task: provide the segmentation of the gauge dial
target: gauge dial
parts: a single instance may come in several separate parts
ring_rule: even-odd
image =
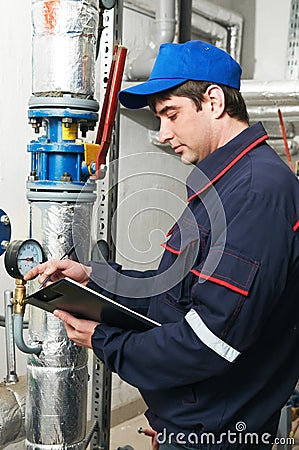
[[[12,241],[8,246],[5,253],[5,260],[4,260],[6,269],[9,274],[10,275],[15,278],[21,278],[31,269],[41,263],[45,261],[45,256],[42,248],[38,241],[31,239],[23,241],[20,240]]]
[[[111,9],[115,6],[116,2],[116,0],[99,0],[99,6],[105,9]]]

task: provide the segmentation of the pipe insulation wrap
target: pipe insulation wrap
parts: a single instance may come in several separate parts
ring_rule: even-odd
[[[88,375],[87,370],[87,358],[83,358],[83,352],[86,356],[86,352],[83,348],[82,355],[75,359],[82,359],[83,365],[78,365],[76,361],[73,366],[59,367],[36,366],[34,360],[32,365],[28,364],[28,398],[26,408],[26,421],[27,441],[28,443],[27,448],[36,448],[36,444],[42,444],[47,446],[60,445],[62,449],[69,448],[69,445],[76,445],[76,448],[83,448],[83,443],[86,431],[86,417],[87,401],[86,388]],[[61,443],[67,443],[67,445]]]
[[[35,201],[30,203],[30,212],[32,220],[32,233],[42,246],[48,259],[59,258],[69,251],[72,246],[75,245],[75,250],[70,257],[84,264],[89,259],[90,251],[90,235],[93,205],[95,196],[93,192],[87,193],[82,192],[77,194],[77,202],[72,202],[66,201],[62,202],[48,201],[43,201],[42,195],[47,198],[46,193],[37,193],[42,201]],[[67,194],[64,193],[65,197],[67,201]],[[85,194],[82,200],[80,196]],[[89,202],[87,197],[88,195],[90,200]]]
[[[26,449],[34,449],[61,450],[70,449],[79,450],[84,449],[86,429],[87,398],[88,369],[87,364],[88,354],[86,348],[76,346],[73,342],[68,339],[63,323],[52,315],[38,308],[30,307],[30,316],[29,339],[42,342],[42,350],[38,356],[34,354],[29,356],[27,365],[28,385],[28,390],[26,410]],[[78,196],[78,202],[68,202],[66,193],[66,201],[60,203],[56,202],[42,201],[32,202],[30,206],[32,231],[34,236],[41,243],[48,258],[59,258],[75,244],[75,254],[78,260],[83,263],[87,261],[90,251],[90,233],[93,202],[93,193],[90,194],[91,203],[81,202]],[[45,194],[40,192],[41,200]]]
[[[35,95],[50,96],[60,96],[65,93],[84,98],[93,98],[95,82],[95,61],[98,26],[98,2],[94,0],[32,0],[32,14],[33,34],[32,43],[33,47],[32,60],[32,91]]]
[[[299,80],[266,81],[246,80],[241,81],[241,92],[246,102],[247,106],[276,106],[276,110],[280,105],[285,106],[298,106],[299,94]]]
[[[0,432],[0,450],[6,448],[10,443],[19,441],[24,439],[25,435],[25,411],[26,389],[26,377],[22,376],[16,384],[9,384],[1,383],[0,386]]]

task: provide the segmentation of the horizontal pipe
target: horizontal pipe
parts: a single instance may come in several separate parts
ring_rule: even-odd
[[[144,4],[142,1],[138,0],[124,0],[123,5],[124,8],[128,9],[146,16],[151,18],[155,18],[155,11],[149,8],[148,5]]]
[[[200,15],[225,27],[229,30],[230,34],[230,39],[228,43],[228,47],[225,49],[238,61],[240,61],[242,39],[243,27],[243,20],[242,16],[230,10],[217,5],[206,0],[193,0],[192,7],[194,13]]]
[[[191,23],[192,27],[192,32],[195,34],[199,33],[202,36],[214,42],[217,47],[227,51],[228,41],[228,33],[226,28],[221,25],[202,16],[197,14],[193,14]]]
[[[248,80],[244,80],[241,84],[241,92],[247,104],[248,105],[253,104],[257,106],[261,105],[283,105],[287,106],[292,105],[299,105],[299,80],[264,81]]]

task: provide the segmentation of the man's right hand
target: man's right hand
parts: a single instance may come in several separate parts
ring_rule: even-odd
[[[58,259],[54,259],[38,265],[32,269],[27,272],[24,276],[24,280],[27,281],[40,275],[38,279],[39,283],[43,283],[44,280],[50,275],[50,282],[58,281],[63,278],[68,277],[84,285],[88,283],[91,271],[91,267],[86,266],[72,260],[68,259],[56,260]]]

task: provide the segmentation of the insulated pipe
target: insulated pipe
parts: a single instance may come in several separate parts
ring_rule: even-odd
[[[85,146],[77,142],[79,127],[83,136],[94,127],[97,120],[98,103],[93,99],[94,91],[95,61],[98,24],[98,0],[32,0],[33,38],[32,64],[33,94],[29,103],[29,118],[37,133],[44,123],[47,125],[42,135],[27,146],[32,155],[31,173],[27,183],[27,198],[30,204],[30,236],[36,237],[41,243],[48,259],[59,258],[76,244],[76,258],[83,263],[89,260],[90,246],[90,229],[93,204],[96,198],[95,182],[86,181],[80,166],[85,160]],[[41,353],[28,356],[27,371],[28,379],[26,413],[26,434],[25,449],[30,450],[84,450],[86,429],[88,369],[87,364],[88,353],[86,348],[77,346],[68,339],[63,323],[51,314],[32,306],[30,314],[29,339],[42,343]]]
[[[227,29],[223,26],[202,16],[197,14],[192,14],[192,32],[196,34],[198,32],[203,36],[213,41],[217,47],[227,51],[228,41],[228,34]]]
[[[147,78],[153,66],[156,57],[158,53],[159,47],[162,43],[173,41],[175,33],[175,0],[160,0],[157,4],[156,18],[152,26],[150,40],[148,46],[144,49],[141,50],[137,57],[129,62],[126,73],[128,80],[143,80]]]
[[[63,0],[47,1],[43,0],[32,0],[32,19],[33,23],[32,52],[33,69],[32,74],[32,90],[34,94],[57,97],[63,93],[88,99],[93,98],[95,79],[95,54],[96,48],[95,43],[98,24],[98,0],[92,0],[83,1]]]
[[[4,449],[10,444],[24,439],[25,435],[25,411],[26,389],[26,376],[21,376],[17,384],[9,384],[1,383],[0,386],[0,431],[0,450]]]
[[[297,122],[299,118],[299,80],[266,81],[245,80],[241,82],[241,91],[246,103],[248,112],[251,119],[262,120],[273,119],[277,120],[278,109],[279,107],[284,117]]]
[[[299,80],[268,81],[245,80],[241,84],[241,91],[247,104],[247,105],[262,106],[270,105],[283,106],[299,106]]]
[[[77,346],[68,339],[63,322],[51,314],[37,308],[30,307],[30,320],[29,335],[32,341],[42,342],[42,350],[38,356],[34,354],[28,358],[27,372],[28,380],[28,391],[26,409],[26,450],[44,450],[83,450],[85,446],[88,371],[87,362],[88,354],[86,348]],[[74,192],[64,192],[64,201],[53,201],[48,192],[39,191],[34,193],[34,201],[31,201],[30,212],[32,232],[41,243],[47,256],[53,258],[60,258],[72,245],[76,245],[75,253],[78,260],[83,263],[89,259],[90,237],[92,210],[94,199],[94,192],[77,193],[77,202],[73,201]],[[28,199],[32,200],[32,192],[27,192]],[[39,202],[35,196],[39,195]]]
[[[193,0],[192,6],[193,12],[219,24],[226,27],[230,35],[227,51],[232,55],[232,57],[238,61],[240,61],[242,39],[243,25],[243,18],[238,14],[232,11],[217,5],[206,0]]]
[[[278,106],[270,105],[260,106],[248,105],[247,109],[250,119],[258,120],[261,121],[277,119],[277,114]],[[299,103],[298,105],[288,106],[281,106],[279,107],[284,117],[294,122],[298,122],[299,118]]]

